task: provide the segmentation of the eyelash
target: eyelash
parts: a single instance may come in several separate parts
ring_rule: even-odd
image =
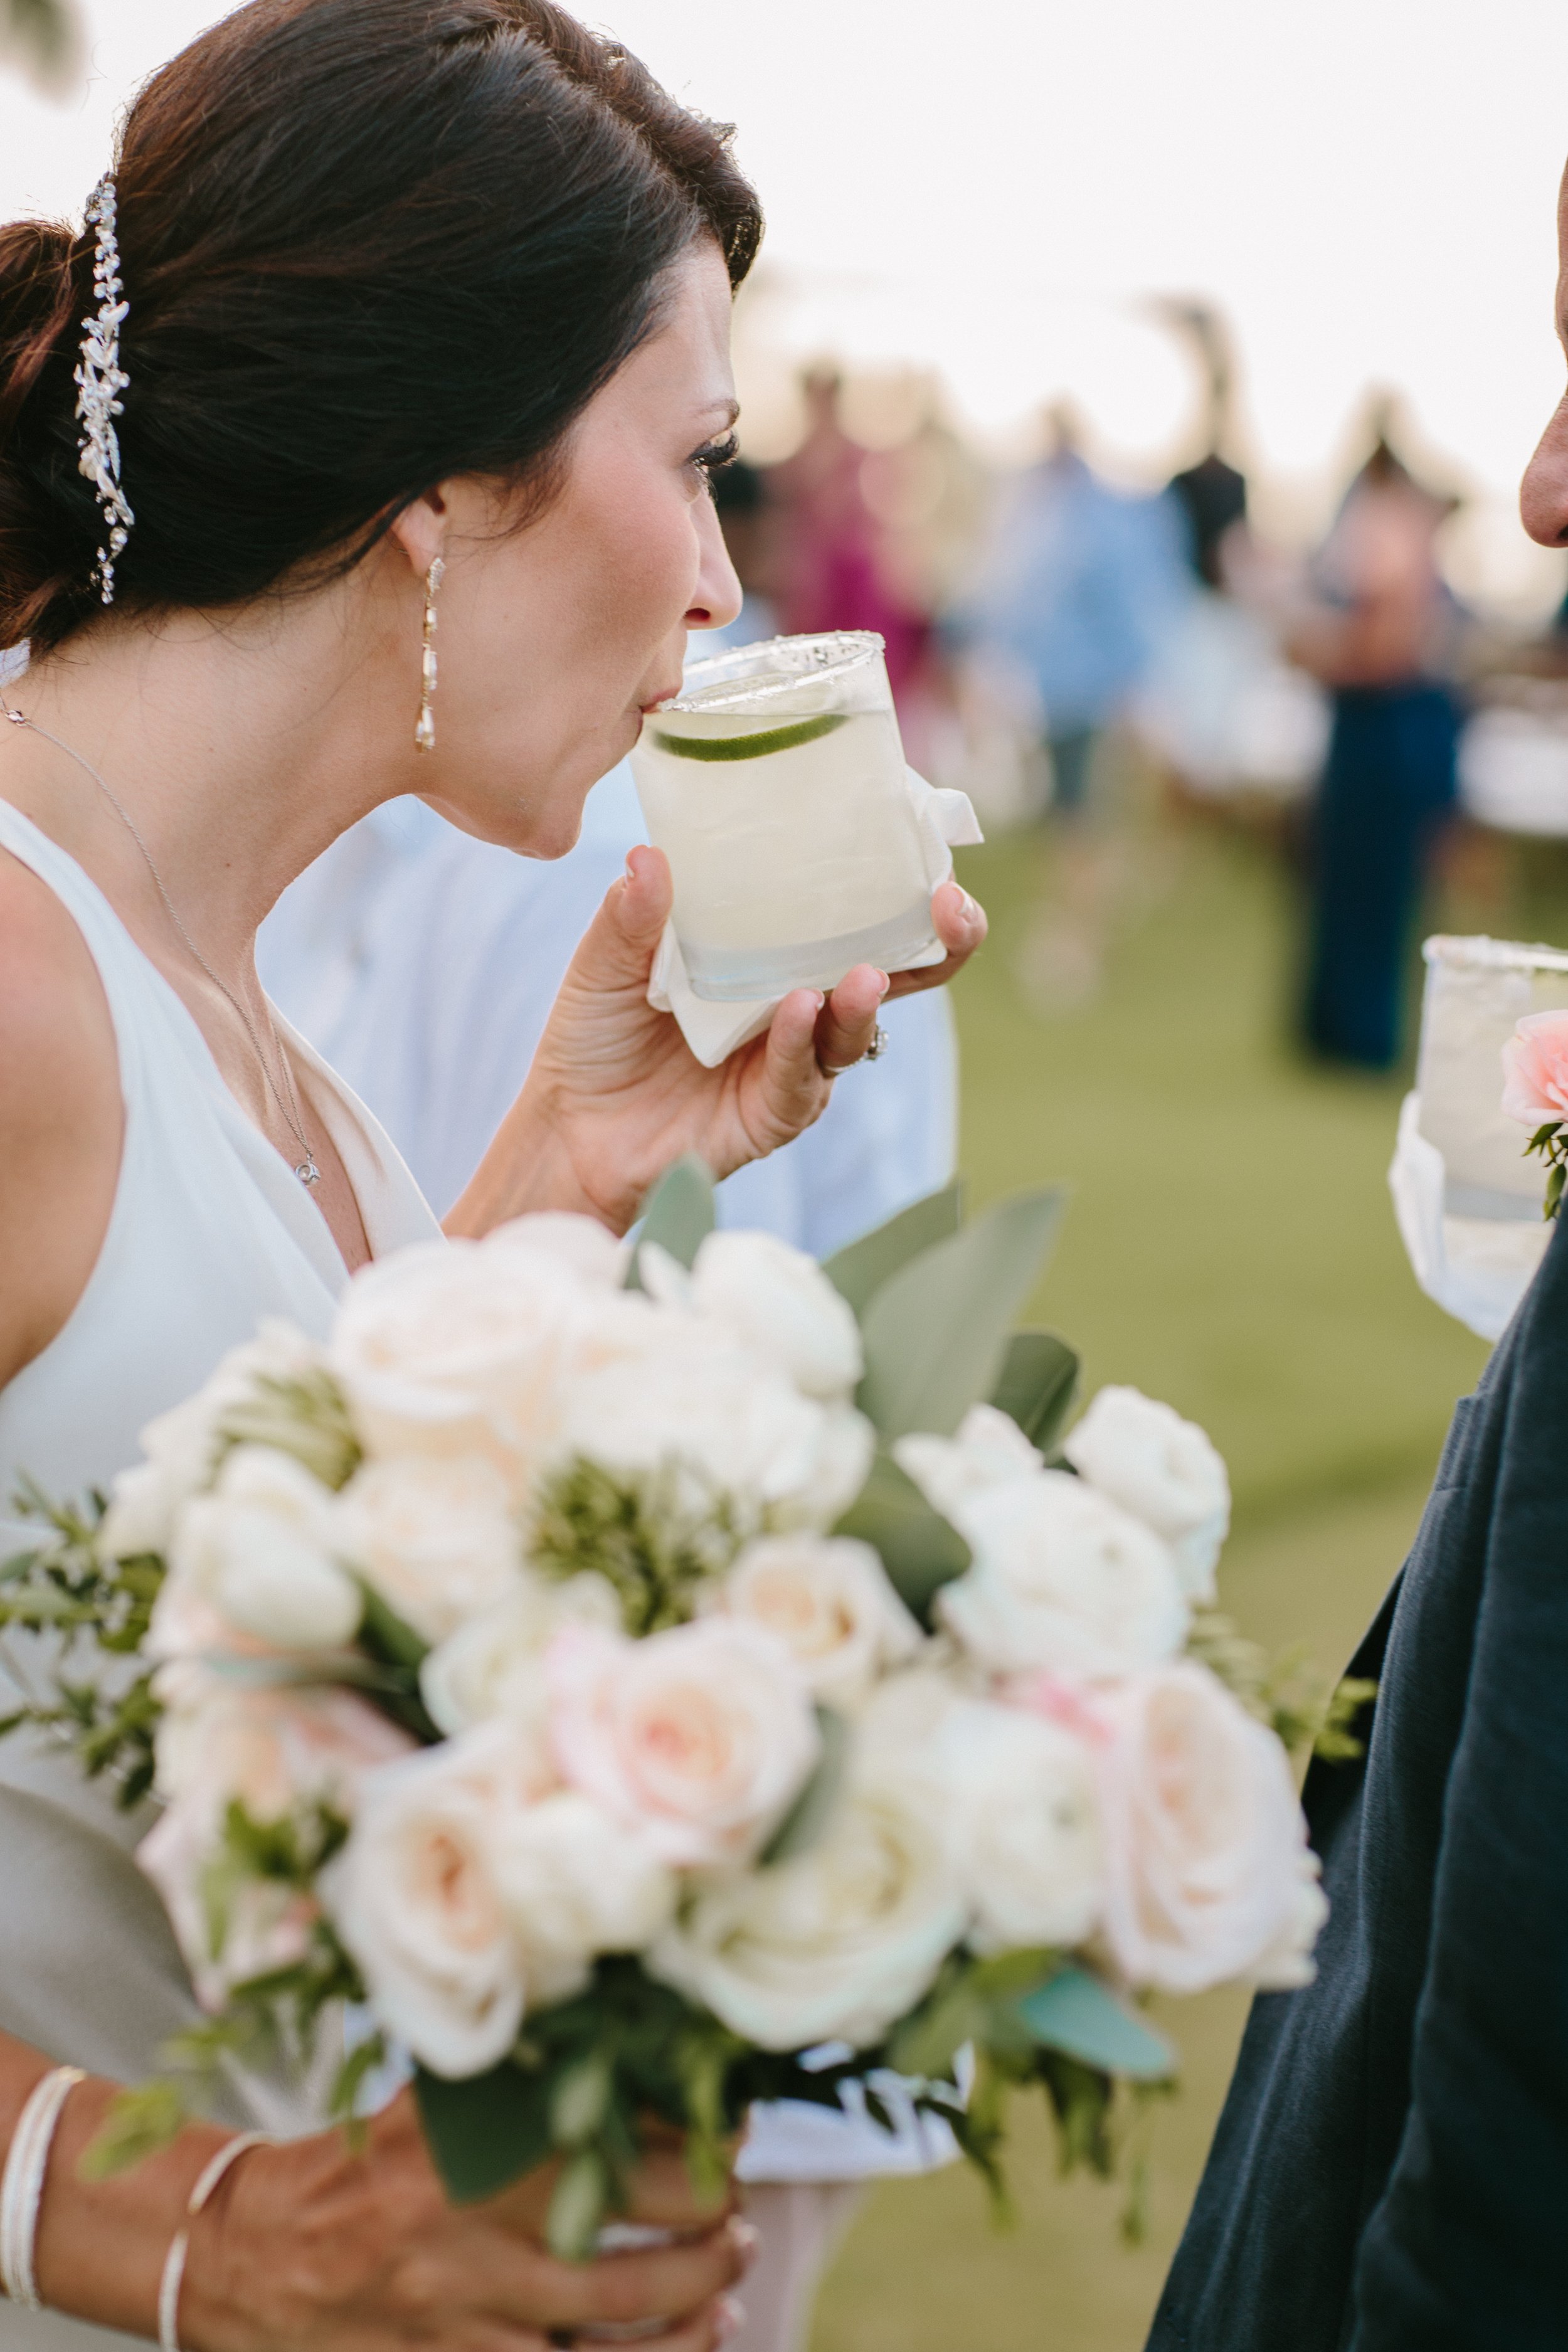
[[[710,493],[715,476],[734,460],[738,454],[738,437],[732,431],[721,440],[710,442],[697,451],[689,461],[704,478]]]

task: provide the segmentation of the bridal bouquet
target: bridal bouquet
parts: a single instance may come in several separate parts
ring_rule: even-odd
[[[73,1734],[86,1763],[163,1808],[141,1847],[211,2020],[176,2055],[308,2053],[327,2004],[357,2002],[369,2022],[339,2079],[340,2111],[388,2048],[411,2060],[426,2137],[454,2197],[478,2198],[553,2156],[552,2243],[581,2252],[613,2210],[649,2116],[682,2129],[694,2168],[715,2178],[753,2099],[837,2100],[852,2078],[879,2118],[889,2071],[994,2171],[1007,2085],[1043,2084],[1072,2155],[1108,2166],[1115,2084],[1168,2076],[1173,2056],[1139,2009],[1144,1990],[1303,1983],[1324,1911],[1287,1759],[1249,1654],[1208,1608],[1229,1506],[1225,1467],[1201,1431],[1130,1389],[1103,1389],[1063,1439],[1077,1360],[1053,1335],[1011,1329],[1059,1213],[1057,1194],[1026,1195],[961,1226],[955,1192],[934,1195],[822,1266],[764,1234],[715,1231],[706,1174],[683,1162],[657,1192],[634,1245],[568,1215],[528,1216],[484,1239],[410,1249],[355,1276],[325,1345],[273,1322],[144,1435],[145,1456],[94,1513],[52,1508],[42,1549],[4,1570],[0,1610],[12,1624],[54,1633],[56,1688],[23,1712]],[[121,2103],[121,2153],[174,2125],[183,2095],[173,2079]]]

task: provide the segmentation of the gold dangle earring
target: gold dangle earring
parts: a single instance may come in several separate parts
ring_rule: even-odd
[[[426,598],[423,625],[422,649],[422,686],[419,713],[414,739],[416,751],[433,751],[436,739],[432,705],[437,685],[437,668],[434,640],[437,625],[437,597],[445,571],[444,560],[437,556],[426,574]]]

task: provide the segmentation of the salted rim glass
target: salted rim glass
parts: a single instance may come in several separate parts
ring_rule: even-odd
[[[661,709],[717,711],[757,705],[793,695],[804,688],[835,680],[882,658],[886,640],[873,632],[833,632],[809,635],[778,636],[723,651],[688,666],[680,692],[658,708]],[[769,672],[748,682],[747,672]]]

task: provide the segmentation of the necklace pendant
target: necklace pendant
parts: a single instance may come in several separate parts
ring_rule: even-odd
[[[306,1159],[297,1165],[293,1171],[300,1181],[308,1188],[320,1181],[320,1171],[312,1157],[308,1155]]]

